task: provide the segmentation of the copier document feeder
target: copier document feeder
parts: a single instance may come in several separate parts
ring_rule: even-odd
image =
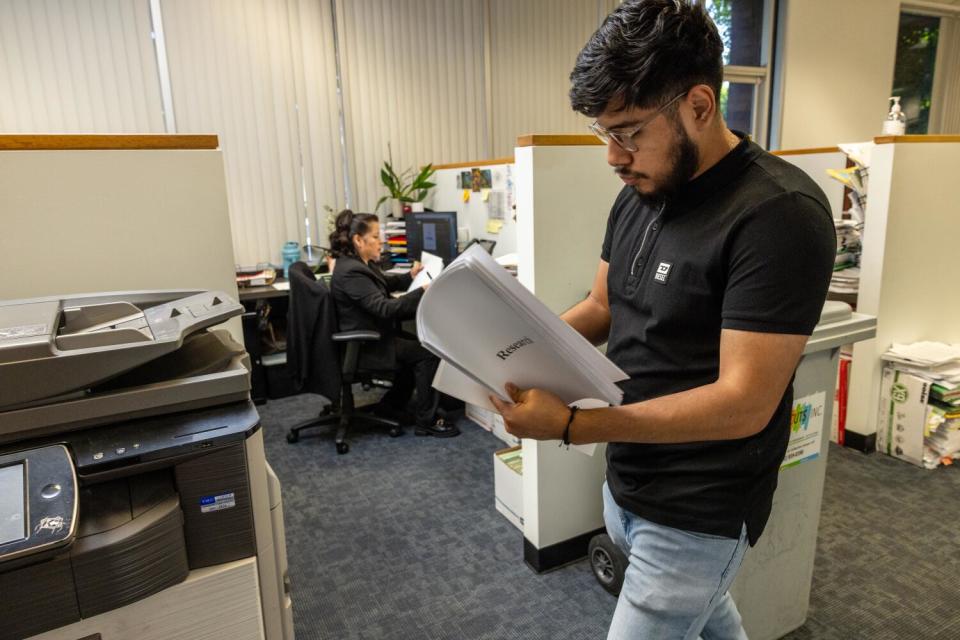
[[[226,330],[211,328],[243,312],[242,306],[221,292],[151,291],[0,301],[0,640],[75,640],[88,637],[102,640],[293,639],[293,632],[279,483],[265,459],[258,414],[249,399],[249,359],[243,348]]]

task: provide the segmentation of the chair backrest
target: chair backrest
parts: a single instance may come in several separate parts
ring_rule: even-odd
[[[332,295],[325,282],[316,279],[310,267],[299,261],[292,264],[289,270],[290,287],[287,340],[287,363],[299,390],[319,393],[331,399],[339,393],[340,379],[340,353],[332,338],[337,329],[337,321]]]

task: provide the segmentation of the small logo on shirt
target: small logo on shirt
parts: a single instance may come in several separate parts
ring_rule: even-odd
[[[669,276],[672,265],[672,263],[665,262],[661,262],[658,266],[654,275],[654,279],[657,283],[666,284],[667,280]]]

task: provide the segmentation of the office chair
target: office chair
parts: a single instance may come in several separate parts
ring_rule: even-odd
[[[336,331],[336,315],[332,296],[325,282],[316,279],[305,263],[299,262],[290,267],[290,310],[288,316],[294,316],[288,336],[288,360],[292,354],[294,364],[300,374],[306,370],[301,387],[304,391],[338,390],[323,394],[332,400],[316,418],[298,424],[291,428],[286,436],[289,443],[296,443],[302,430],[309,428],[337,424],[335,439],[337,454],[346,454],[350,446],[345,440],[349,425],[364,422],[387,427],[392,438],[404,433],[399,422],[375,415],[362,407],[356,407],[353,395],[352,385],[359,382],[366,387],[379,386],[373,381],[388,378],[391,373],[367,370],[359,368],[359,357],[364,344],[379,341],[380,332],[367,330],[342,332]],[[339,366],[335,368],[318,363],[308,363],[302,356],[304,346],[309,346],[308,353],[321,353],[335,356]],[[327,378],[311,385],[311,379],[323,376]],[[331,384],[334,377],[339,377],[339,384],[335,387]],[[302,339],[311,340],[309,345],[301,343]]]

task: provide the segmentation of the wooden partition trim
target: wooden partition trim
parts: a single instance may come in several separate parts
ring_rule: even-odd
[[[139,134],[128,135],[72,134],[22,134],[20,135],[0,135],[0,151],[31,150],[120,150],[143,149],[218,149],[218,135]]]
[[[597,145],[602,146],[604,143],[595,136],[588,134],[526,134],[518,137],[517,142],[517,147],[540,146],[592,146]]]
[[[515,163],[514,156],[496,159],[469,162],[471,161],[434,165],[433,164],[433,169],[437,170],[463,168],[470,168],[474,167],[498,165],[511,164]]]
[[[902,136],[880,136],[874,138],[875,144],[906,143],[960,143],[960,135],[904,135]]]

